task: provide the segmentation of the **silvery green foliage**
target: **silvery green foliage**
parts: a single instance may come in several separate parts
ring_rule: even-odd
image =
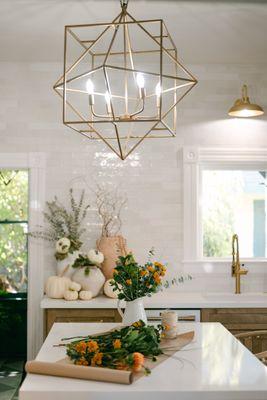
[[[70,250],[71,254],[74,250],[79,250],[82,244],[81,238],[85,230],[82,226],[87,214],[88,209],[90,205],[85,203],[85,191],[82,192],[80,199],[77,202],[73,195],[73,189],[69,189],[70,201],[70,209],[67,209],[64,205],[60,203],[56,195],[53,200],[46,202],[46,209],[43,213],[46,226],[38,226],[36,231],[28,233],[32,238],[42,239],[51,242],[55,242],[63,237],[67,237],[71,242]]]

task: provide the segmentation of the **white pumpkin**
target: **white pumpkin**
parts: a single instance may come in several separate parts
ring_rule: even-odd
[[[68,301],[73,301],[78,299],[78,292],[74,290],[66,290],[64,293],[64,299]]]
[[[82,300],[91,300],[93,296],[92,297],[92,293],[91,291],[87,291],[83,290],[79,292],[79,298]]]
[[[71,282],[69,278],[65,277],[53,276],[51,276],[47,279],[45,287],[45,291],[48,297],[51,298],[59,299],[63,298],[64,292],[69,288],[70,282]]]
[[[108,297],[116,299],[118,298],[119,291],[113,291],[113,286],[111,286],[111,283],[112,279],[110,279],[106,281],[104,285],[104,294]]]
[[[71,280],[69,287],[69,289],[75,291],[79,292],[81,289],[81,285],[79,283],[72,281]]]
[[[56,252],[60,254],[67,254],[70,248],[71,243],[69,239],[65,237],[64,237],[60,239],[56,242]]]
[[[92,296],[95,297],[98,295],[103,286],[105,282],[105,278],[103,274],[99,268],[92,266],[94,267],[90,267],[90,270],[88,275],[85,274],[85,268],[80,268],[74,273],[73,278],[72,276],[73,281],[80,283],[83,290],[92,292]]]
[[[104,254],[99,251],[95,249],[91,249],[88,253],[87,255],[90,261],[95,264],[98,265],[100,265],[104,260]]]

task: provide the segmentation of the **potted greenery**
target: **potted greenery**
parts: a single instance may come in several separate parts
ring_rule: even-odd
[[[46,201],[46,209],[43,213],[46,226],[40,226],[37,231],[31,232],[28,235],[34,238],[42,239],[55,245],[55,257],[57,261],[57,275],[71,277],[74,272],[72,266],[75,260],[79,256],[79,251],[83,243],[81,238],[85,231],[83,224],[87,215],[87,212],[90,205],[85,203],[85,193],[83,190],[78,201],[75,199],[73,193],[73,189],[69,189],[70,200],[70,204],[68,209],[56,197],[51,201]]]

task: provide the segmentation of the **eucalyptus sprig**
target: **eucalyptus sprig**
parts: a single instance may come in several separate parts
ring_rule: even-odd
[[[85,203],[85,191],[82,191],[80,198],[76,200],[73,193],[73,189],[69,189],[70,203],[69,208],[67,208],[60,202],[56,196],[52,201],[46,201],[46,209],[43,213],[44,219],[46,226],[37,226],[37,230],[29,233],[28,235],[37,239],[42,239],[49,242],[55,242],[64,237],[68,238],[70,240],[71,244],[69,251],[71,253],[81,248],[82,242],[81,238],[86,229],[82,226],[87,214],[88,209],[90,205]]]

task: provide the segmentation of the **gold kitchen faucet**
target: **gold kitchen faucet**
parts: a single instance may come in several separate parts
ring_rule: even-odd
[[[235,277],[235,291],[236,295],[241,293],[240,286],[241,279],[241,275],[246,275],[248,272],[248,270],[241,268],[239,254],[239,239],[237,234],[234,234],[232,238],[232,276]]]

